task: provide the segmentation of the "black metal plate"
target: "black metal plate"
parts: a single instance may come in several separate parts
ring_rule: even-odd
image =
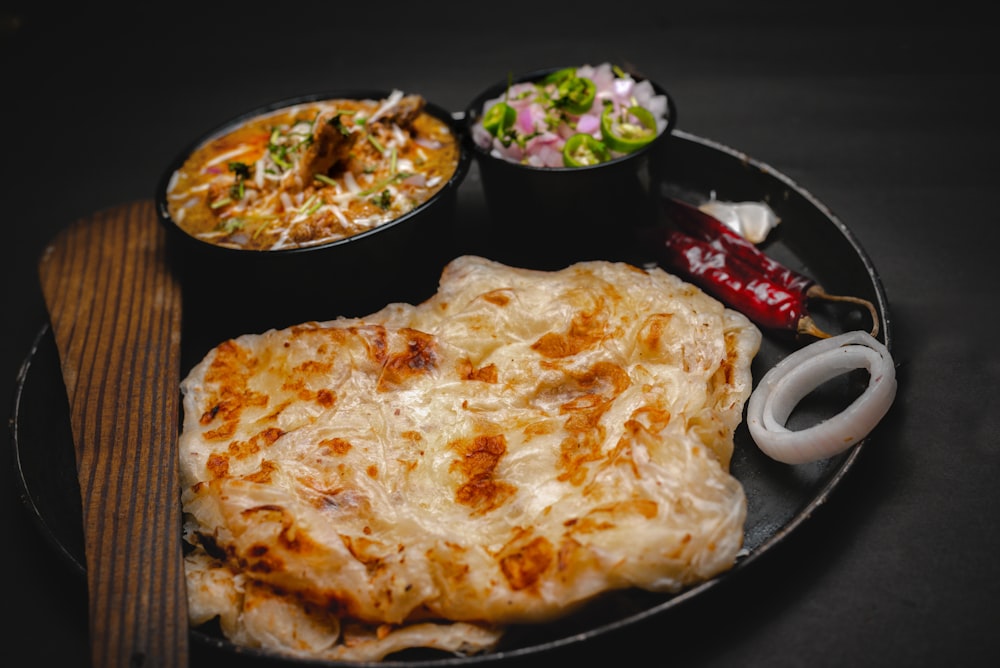
[[[549,624],[510,629],[499,651],[487,656],[463,658],[422,651],[408,652],[383,661],[398,666],[460,665],[504,661],[588,640],[618,628],[666,612],[728,578],[735,577],[793,531],[822,504],[852,466],[867,439],[841,455],[811,464],[788,466],[769,459],[756,447],[744,425],[738,429],[731,470],[744,486],[748,499],[748,515],[745,527],[744,555],[728,573],[674,596],[637,591],[614,592],[565,619]],[[831,293],[859,296],[873,302],[881,319],[880,339],[891,348],[891,327],[886,297],[876,270],[850,230],[806,190],[767,165],[723,145],[676,130],[655,162],[652,190],[705,198],[711,193],[725,201],[766,201],[783,220],[761,247],[775,259],[815,279]],[[82,519],[68,408],[54,338],[46,325],[40,331],[18,374],[11,424],[17,479],[25,506],[40,531],[73,570],[85,574]],[[857,379],[846,376],[826,384],[800,405],[789,422],[790,427],[810,424],[837,412],[861,391]],[[781,358],[808,341],[766,332],[753,366],[754,379],[758,379]],[[197,629],[192,632],[194,641],[204,647],[262,662],[288,661],[266,652],[235,647],[213,630]],[[868,329],[869,323],[859,315],[857,322],[841,321],[840,329]],[[636,263],[651,261],[646,249],[635,248]],[[291,660],[296,665],[332,665],[327,662]],[[843,318],[843,314],[818,313],[816,318]]]

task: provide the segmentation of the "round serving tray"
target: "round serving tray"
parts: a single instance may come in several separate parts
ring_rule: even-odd
[[[619,628],[665,613],[730,578],[737,576],[805,522],[839,484],[868,440],[831,459],[790,467],[767,458],[754,444],[744,423],[737,431],[731,469],[746,491],[748,507],[742,556],[729,572],[674,595],[631,590],[612,592],[561,621],[510,629],[496,653],[465,658],[422,650],[398,654],[381,663],[399,666],[466,665],[515,659],[592,639]],[[766,201],[782,220],[762,247],[771,257],[819,282],[831,293],[853,295],[871,301],[880,317],[880,339],[891,348],[891,327],[886,298],[878,273],[850,230],[807,191],[776,170],[740,152],[710,140],[675,130],[655,160],[650,192],[699,199],[713,196],[724,201]],[[48,325],[42,325],[18,373],[10,425],[17,477],[23,502],[42,535],[73,570],[86,574],[81,509],[69,413],[55,342]],[[839,411],[863,391],[866,380],[850,373],[822,386],[800,404],[789,420],[789,428],[812,424]],[[756,380],[788,353],[810,341],[765,331],[761,348],[751,367]],[[196,644],[266,662],[289,662],[285,657],[232,645],[217,630],[201,628],[191,631]],[[638,265],[656,261],[650,249],[634,247],[632,260]],[[840,322],[841,329],[868,329],[870,324],[859,316],[857,322]],[[328,662],[292,660],[295,665],[332,665]],[[468,250],[488,256],[488,245]],[[474,177],[462,187],[477,188]],[[189,351],[189,359],[197,358],[199,351]]]

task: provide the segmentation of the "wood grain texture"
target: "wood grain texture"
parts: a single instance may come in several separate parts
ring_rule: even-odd
[[[188,622],[181,539],[181,515],[177,452],[181,319],[181,289],[166,263],[165,239],[151,201],[140,201],[105,210],[67,226],[45,250],[39,263],[39,276],[57,346],[70,407],[81,494],[90,607],[91,656],[94,667],[183,666],[188,664]]]

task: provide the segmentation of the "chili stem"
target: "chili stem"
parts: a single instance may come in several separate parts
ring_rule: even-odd
[[[872,328],[870,331],[871,337],[877,337],[880,330],[880,320],[876,309],[873,303],[868,300],[859,297],[840,295],[834,295],[827,293],[819,284],[813,284],[806,292],[806,296],[811,299],[816,299],[837,302],[844,302],[859,305],[867,309],[871,317],[872,323]]]

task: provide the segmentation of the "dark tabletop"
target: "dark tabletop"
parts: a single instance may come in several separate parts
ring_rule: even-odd
[[[266,11],[228,2],[223,10],[131,9],[120,15],[25,5],[0,10],[0,169],[3,314],[0,377],[3,407],[12,407],[17,373],[46,317],[36,274],[41,249],[63,225],[106,208],[151,197],[161,170],[185,142],[218,122],[261,103],[324,89],[374,88],[418,91],[446,108],[459,110],[486,84],[514,73],[570,63],[627,62],[668,88],[678,104],[678,129],[737,149],[779,170],[815,196],[850,228],[877,268],[890,304],[899,389],[894,405],[834,493],[786,541],[732,579],[661,616],[524,660],[521,665],[562,665],[567,661],[684,666],[1000,666],[1000,524],[1000,415],[996,315],[1000,226],[997,114],[992,92],[999,80],[992,24],[951,3],[924,14],[882,12],[872,3],[779,2],[762,9],[751,3],[704,0],[698,2],[624,3],[486,3],[484,12],[411,3],[398,13],[387,3],[272,3]],[[6,433],[0,464],[0,533],[5,621],[0,627],[0,663],[10,666],[84,666],[88,663],[85,583],[44,539],[20,500],[10,439]],[[476,210],[479,186],[474,172],[464,184],[459,204]],[[225,665],[225,657],[205,656],[194,648],[194,665]]]

